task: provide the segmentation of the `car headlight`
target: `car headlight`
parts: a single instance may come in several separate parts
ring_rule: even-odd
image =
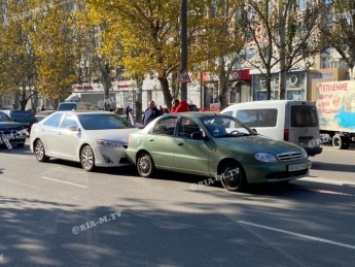
[[[114,148],[121,147],[123,146],[122,142],[118,141],[106,140],[98,139],[100,140],[96,140],[96,143],[103,146],[110,148]]]
[[[303,148],[301,148],[302,151],[301,152],[302,158],[308,158],[308,154],[306,150]]]
[[[277,162],[277,158],[273,155],[267,153],[259,152],[254,155],[254,157],[255,159],[262,162]]]

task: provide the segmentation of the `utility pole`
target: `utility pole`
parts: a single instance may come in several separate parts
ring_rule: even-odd
[[[187,64],[188,52],[187,31],[187,0],[181,0],[181,26],[180,35],[181,45],[180,66],[180,75],[186,70],[187,72]],[[181,82],[180,87],[181,85],[181,100],[183,100],[187,101],[187,83],[185,82]]]

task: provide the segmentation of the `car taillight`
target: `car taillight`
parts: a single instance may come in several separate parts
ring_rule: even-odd
[[[288,129],[284,129],[284,140],[287,141],[289,140],[289,130]]]

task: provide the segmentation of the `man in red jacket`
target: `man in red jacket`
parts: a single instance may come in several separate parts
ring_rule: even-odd
[[[189,106],[186,101],[182,100],[182,101],[177,100],[179,99],[174,99],[172,103],[172,108],[171,113],[185,112],[189,112],[190,111]]]

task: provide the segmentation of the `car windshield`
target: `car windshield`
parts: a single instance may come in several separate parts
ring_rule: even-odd
[[[9,116],[2,112],[0,112],[0,122],[11,122],[12,121]]]
[[[36,121],[36,119],[34,115],[30,112],[22,111],[12,111],[10,114],[11,118],[15,121],[20,122],[31,122]]]
[[[202,118],[202,122],[213,136],[214,137],[219,138],[232,137],[236,137],[250,135],[255,135],[256,133],[251,129],[246,126],[241,122],[233,117],[221,115],[216,115],[214,116],[210,116]]]
[[[120,129],[124,129],[135,128],[131,123],[122,118],[115,114],[107,113],[109,114],[80,114],[79,113],[78,118],[82,126],[85,130],[99,130]]]

